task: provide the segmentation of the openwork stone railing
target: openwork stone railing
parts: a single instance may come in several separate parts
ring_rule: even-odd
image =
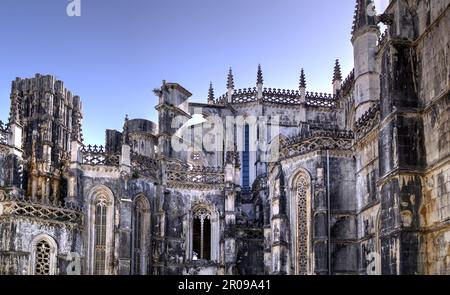
[[[82,158],[82,164],[98,166],[97,165],[115,166],[119,166],[119,159],[120,155],[106,152],[103,146],[99,146],[95,145],[93,146],[89,145],[81,148]]]
[[[262,101],[268,103],[291,105],[300,105],[302,102],[300,92],[292,90],[269,88],[264,88],[262,92]],[[312,92],[306,92],[305,99],[306,105],[313,107],[322,107],[331,108],[336,106],[336,97],[331,94]],[[232,104],[242,104],[256,102],[257,100],[257,88],[248,88],[246,89],[240,89],[234,90],[232,97]],[[224,95],[215,100],[216,105],[225,103],[227,99],[227,95]]]
[[[380,120],[380,106],[381,105],[377,104],[372,107],[365,113],[363,115],[355,124],[355,129],[356,139],[360,139],[369,132],[376,126],[379,124]]]
[[[8,125],[5,125],[1,120],[0,122],[0,144],[6,145],[8,144],[9,130]]]
[[[257,96],[257,92],[256,88],[249,88],[247,89],[243,89],[235,90],[235,91],[232,97],[232,103],[235,104],[248,103],[257,101],[256,94]]]
[[[143,177],[154,179],[158,178],[157,177],[158,165],[156,160],[146,156],[140,155],[132,151],[131,156],[131,161],[132,169],[133,173]]]
[[[281,159],[283,159],[305,154],[313,151],[322,150],[351,150],[354,137],[354,133],[350,131],[330,130],[310,130],[299,135],[288,139],[282,144],[281,151]]]
[[[175,187],[179,186],[189,188],[208,188],[223,187],[225,182],[224,173],[224,169],[220,167],[191,166],[180,164],[168,164],[167,169],[167,179],[170,185]]]
[[[58,222],[71,223],[77,225],[81,225],[82,221],[82,212],[80,208],[61,206],[62,205],[55,206],[51,206],[33,203],[29,201],[10,196],[0,196],[0,203],[1,207],[0,214],[0,218],[4,216],[17,216],[29,218],[35,218],[52,222]]]

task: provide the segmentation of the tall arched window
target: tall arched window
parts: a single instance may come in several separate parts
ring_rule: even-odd
[[[47,236],[39,236],[31,243],[32,247],[31,272],[29,273],[36,275],[52,275],[56,274],[56,257],[57,247],[55,241],[51,237]]]
[[[88,227],[89,226],[89,273],[96,275],[106,275],[112,273],[111,260],[112,262],[113,235],[114,213],[114,206],[113,202],[114,198],[111,191],[107,187],[101,186],[94,189],[90,196],[91,203],[90,204]]]
[[[244,148],[242,158],[243,156],[242,165],[242,187],[245,189],[250,187],[250,128],[248,124],[246,124],[244,128]]]
[[[149,250],[148,249],[148,245],[150,222],[150,207],[148,202],[144,197],[140,197],[136,199],[134,206],[133,233],[133,274],[139,274],[143,275],[147,274],[147,259]]]
[[[106,233],[107,219],[107,202],[106,198],[99,198],[95,206],[95,234],[94,257],[94,275],[104,275],[106,272]]]
[[[210,260],[211,258],[211,212],[206,208],[200,207],[202,208],[198,208],[194,211],[193,230],[193,251],[192,255],[193,259]]]
[[[296,233],[295,240],[295,273],[299,275],[307,275],[310,271],[310,266],[311,262],[309,262],[310,254],[309,256],[310,248],[310,229],[311,203],[310,199],[311,193],[310,177],[306,172],[300,171],[294,178],[292,184],[293,187],[292,192],[292,208],[295,227],[294,232]]]
[[[49,243],[45,240],[40,240],[36,245],[36,254],[34,271],[35,275],[50,275],[51,259],[51,247]]]

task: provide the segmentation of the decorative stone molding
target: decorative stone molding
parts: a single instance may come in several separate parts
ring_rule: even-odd
[[[213,189],[223,189],[225,186],[225,173],[223,167],[213,167],[195,166],[191,166],[179,163],[172,162],[168,164],[167,168],[167,173],[168,185],[171,187],[176,187],[198,189],[202,190]]]
[[[296,202],[291,205],[295,208],[295,213],[296,221],[295,219],[296,229],[295,228],[296,236],[296,254],[295,252],[296,262],[295,268],[296,274],[303,275],[307,275],[309,271],[310,248],[311,249],[310,245],[311,209],[311,184],[309,175],[305,171],[300,171],[294,179],[292,195],[291,200]]]
[[[8,124],[5,125],[1,120],[0,122],[0,145],[8,145],[8,141],[10,132]]]
[[[267,174],[263,174],[263,175],[258,176],[255,180],[252,187],[252,191],[256,193],[260,191],[264,190],[268,188],[268,183],[267,185],[268,180],[268,176]]]
[[[354,86],[355,80],[355,75],[354,68],[347,77],[342,84],[340,93],[340,97],[345,97],[349,95]]]
[[[267,103],[286,105],[302,105],[303,103],[300,92],[297,90],[293,90],[269,88],[264,88],[262,92],[262,102]],[[337,106],[337,97],[331,94],[312,92],[306,92],[306,105],[312,107],[318,107],[333,108]],[[242,89],[235,89],[231,97],[232,97],[231,104],[245,104],[258,102],[257,96],[258,92],[256,87],[252,88]],[[214,101],[214,104],[224,104],[228,95],[223,95]]]
[[[350,150],[352,146],[353,133],[350,131],[328,130],[312,130],[295,137],[289,138],[285,144],[281,148],[280,154],[282,159],[290,158],[317,150]]]
[[[156,181],[158,173],[158,164],[156,160],[149,157],[148,157],[132,152],[131,155],[131,162],[132,170],[133,174],[141,177],[148,178],[149,178]]]
[[[373,128],[379,125],[380,121],[380,105],[376,104],[367,111],[355,124],[355,128],[356,140],[359,140],[366,136]]]
[[[0,213],[0,217],[9,216],[15,217],[36,219],[52,223],[65,223],[71,226],[81,226],[83,221],[83,216],[81,208],[62,206],[48,206],[40,204],[36,204],[29,201],[25,201],[12,196],[5,196],[4,194],[0,202],[2,209]]]

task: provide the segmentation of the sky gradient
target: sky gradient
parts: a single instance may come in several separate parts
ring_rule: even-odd
[[[344,78],[354,66],[350,39],[355,0],[169,0],[81,0],[81,17],[69,17],[66,13],[67,0],[0,0],[0,120],[7,122],[11,81],[17,77],[32,77],[37,73],[53,75],[65,82],[65,86],[82,99],[84,108],[83,131],[86,144],[104,144],[104,129],[122,129],[125,113],[131,118],[141,118],[157,121],[156,99],[151,90],[160,86],[162,80],[179,83],[193,93],[192,101],[206,101],[209,83],[213,82],[217,97],[225,92],[228,67],[233,67],[236,88],[255,87],[257,66],[260,62],[263,69],[265,87],[297,89],[300,69],[304,67],[307,80],[307,91],[331,92],[334,60],[340,58]]]

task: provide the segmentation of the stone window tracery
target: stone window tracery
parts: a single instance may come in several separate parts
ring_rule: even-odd
[[[57,246],[54,240],[50,237],[46,235],[40,235],[34,239],[34,240],[31,244],[31,249],[32,251],[30,267],[30,273],[36,275],[54,275],[56,268],[56,258]]]
[[[296,264],[296,273],[300,275],[308,275],[309,239],[309,224],[308,219],[310,218],[308,210],[309,202],[308,202],[310,187],[310,183],[309,178],[306,174],[302,172],[296,179],[295,185],[296,207],[296,222],[297,226],[296,257],[297,255]]]
[[[51,248],[50,244],[46,241],[42,240],[36,244],[35,271],[35,275],[50,275],[51,253]]]
[[[204,208],[199,208],[194,211],[193,234],[193,251],[192,255],[193,259],[210,260],[211,258],[211,213],[208,209]]]
[[[95,264],[94,273],[96,275],[104,275],[106,270],[106,220],[107,204],[105,198],[100,198],[97,202],[95,209],[95,236],[94,259]]]
[[[112,264],[114,243],[114,236],[113,232],[114,226],[114,196],[112,192],[108,187],[102,185],[92,189],[89,195],[89,213],[87,225],[89,233],[88,266],[88,273],[95,275],[108,275],[114,273],[114,269]]]

